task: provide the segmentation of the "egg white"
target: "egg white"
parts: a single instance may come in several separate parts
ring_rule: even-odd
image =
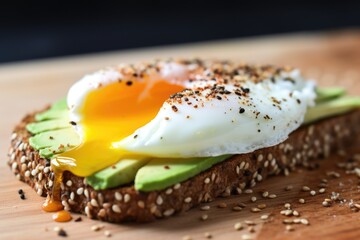
[[[297,69],[290,72],[283,72],[272,81],[268,79],[256,84],[250,81],[245,82],[242,86],[249,89],[248,97],[239,99],[239,96],[234,93],[236,87],[230,84],[225,84],[225,89],[231,92],[219,100],[215,98],[210,99],[206,97],[209,90],[204,90],[196,99],[190,98],[191,105],[184,102],[180,103],[165,102],[154,119],[144,126],[137,129],[134,133],[118,142],[113,142],[112,147],[124,149],[137,154],[155,157],[167,157],[171,158],[180,157],[194,157],[217,156],[227,154],[238,154],[251,152],[257,149],[268,147],[278,144],[285,140],[291,132],[298,128],[303,121],[307,107],[314,105],[315,93],[315,83],[311,81],[305,81]],[[122,77],[117,70],[109,69],[85,77],[71,88],[68,95],[68,102],[70,110],[70,119],[79,123],[83,117],[80,110],[86,97],[91,91],[95,91],[99,84],[105,86]],[[187,71],[191,67],[174,63],[166,63],[162,67],[160,72],[153,78],[175,81],[182,80],[185,89],[204,85],[204,81],[186,81]],[[77,129],[82,136],[81,123]],[[281,103],[274,105],[274,98]],[[240,108],[245,109],[243,113],[238,112]],[[173,105],[177,107],[177,111],[173,110]],[[293,81],[287,81],[289,77]]]

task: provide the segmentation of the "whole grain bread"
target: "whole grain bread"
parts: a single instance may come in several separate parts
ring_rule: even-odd
[[[118,223],[118,222],[131,221],[145,222],[166,217],[189,209],[203,202],[208,202],[219,196],[228,196],[232,194],[239,194],[246,188],[251,188],[271,175],[288,174],[300,165],[307,167],[314,167],[310,160],[318,158],[325,158],[331,154],[360,142],[360,129],[357,125],[360,121],[360,109],[343,115],[322,120],[310,125],[303,126],[291,134],[287,140],[275,146],[258,150],[247,154],[236,155],[190,179],[160,191],[142,192],[135,190],[133,185],[123,186],[111,189],[97,191],[85,183],[84,178],[76,176],[69,172],[64,173],[61,196],[62,202],[66,210],[78,213],[86,214],[89,218]],[[25,128],[27,124],[33,122],[35,113],[27,115],[15,128],[11,140],[11,146],[8,154],[9,158],[8,164],[18,179],[28,184],[41,196],[50,195],[53,184],[53,176],[49,159],[41,158],[38,152],[27,143],[31,135]]]

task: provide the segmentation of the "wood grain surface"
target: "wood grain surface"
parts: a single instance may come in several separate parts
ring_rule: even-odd
[[[26,185],[16,180],[11,171],[6,165],[8,144],[12,128],[24,114],[40,108],[65,95],[69,86],[83,75],[103,67],[121,62],[132,62],[147,59],[173,57],[196,57],[229,59],[257,63],[286,64],[300,67],[307,77],[315,79],[323,86],[338,85],[346,87],[351,94],[360,94],[360,31],[352,29],[337,32],[310,34],[305,33],[272,37],[202,43],[168,47],[116,52],[11,64],[0,65],[0,192],[0,239],[52,239],[61,238],[52,229],[57,226],[62,227],[68,234],[68,239],[105,239],[105,230],[110,231],[114,239],[206,239],[204,235],[207,231],[214,239],[245,239],[248,235],[253,239],[360,239],[360,212],[350,207],[352,202],[360,204],[360,179],[353,174],[346,174],[345,170],[338,167],[336,163],[347,161],[356,151],[360,152],[360,146],[354,146],[351,151],[334,155],[330,159],[318,161],[320,168],[313,170],[300,169],[288,176],[273,177],[257,185],[253,193],[219,199],[209,204],[211,207],[209,211],[201,211],[199,207],[171,218],[147,224],[111,224],[90,220],[82,216],[82,222],[56,223],[51,220],[51,215],[42,211],[40,207],[44,199],[40,197]],[[293,224],[294,231],[287,231],[282,220],[296,218],[280,215],[285,203],[289,203],[300,213],[300,217],[308,220],[310,225]],[[323,207],[322,203],[325,198],[330,198],[333,191],[339,193],[343,200],[328,207]],[[324,177],[328,181],[325,193],[318,193],[319,185]],[[247,205],[243,210],[238,212],[232,211],[232,205],[241,202]],[[251,208],[263,203],[268,206],[259,213],[250,212]],[[278,195],[273,199],[265,199],[260,195],[263,190]],[[318,192],[314,197],[300,189],[305,185]],[[19,188],[23,188],[27,200],[21,200],[17,192]],[[340,174],[339,179],[326,175],[330,170]],[[235,231],[234,224],[238,222],[242,223],[244,230]],[[91,227],[99,224],[104,226],[99,232],[92,231]],[[249,229],[245,221],[250,220],[256,223],[253,229]],[[218,203],[227,203],[227,208],[217,208]],[[269,220],[260,220],[261,215],[269,215]],[[288,185],[294,186],[290,192],[283,189]],[[258,199],[254,204],[250,200],[253,195]],[[205,214],[209,216],[205,222],[200,219]],[[299,198],[305,199],[306,203],[302,204],[298,202]]]

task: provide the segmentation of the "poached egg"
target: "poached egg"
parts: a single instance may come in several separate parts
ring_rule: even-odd
[[[313,105],[316,96],[314,81],[305,81],[297,69],[268,66],[253,66],[228,62],[191,60],[193,61],[158,61],[148,64],[124,65],[99,71],[86,76],[72,86],[67,96],[70,118],[82,140],[79,146],[56,157],[52,161],[53,166],[63,171],[68,170],[79,176],[88,176],[123,159],[167,158],[175,160],[179,158],[202,157],[247,153],[262,148],[273,146],[285,140],[289,134],[301,125],[308,107]]]

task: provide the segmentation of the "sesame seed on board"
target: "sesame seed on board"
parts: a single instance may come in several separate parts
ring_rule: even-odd
[[[209,216],[207,214],[203,214],[201,217],[202,222],[203,221],[207,220]]]
[[[235,211],[241,211],[243,208],[239,206],[233,206],[232,210]]]
[[[205,206],[201,206],[200,208],[202,211],[206,211],[210,210],[210,206],[208,205],[203,205]]]
[[[239,222],[238,222],[234,224],[234,229],[238,231],[243,229],[243,225]]]

